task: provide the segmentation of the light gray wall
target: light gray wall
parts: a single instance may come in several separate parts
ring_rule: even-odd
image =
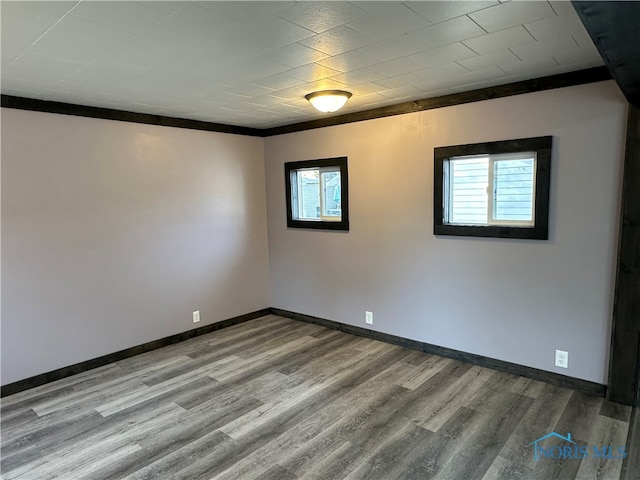
[[[265,151],[272,306],[364,327],[364,309],[373,310],[375,330],[606,384],[626,107],[626,101],[612,81],[494,100],[266,138]],[[537,136],[554,135],[549,241],[440,237],[433,236],[433,147]],[[286,228],[283,162],[348,155],[350,191],[350,232],[312,231]],[[554,367],[555,348],[569,351],[569,370]]]
[[[2,108],[2,385],[41,373],[269,306],[268,259],[263,153],[263,140],[258,138],[23,111]],[[200,310],[201,323],[192,324],[192,310]]]

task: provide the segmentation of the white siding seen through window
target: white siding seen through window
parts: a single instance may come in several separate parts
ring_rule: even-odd
[[[534,224],[536,154],[532,151],[514,154],[484,155],[453,157],[447,160],[444,165],[445,183],[445,223],[453,225],[519,225],[526,226]]]

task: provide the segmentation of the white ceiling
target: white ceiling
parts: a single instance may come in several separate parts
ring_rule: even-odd
[[[333,2],[245,1],[198,2],[176,1],[82,1],[1,1],[2,94],[259,128],[280,126],[323,117],[306,102],[303,95],[321,89],[347,89],[354,95],[340,114],[593,67],[604,64],[569,1],[514,1],[488,1],[337,1]]]

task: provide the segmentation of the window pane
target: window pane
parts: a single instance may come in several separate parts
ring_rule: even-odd
[[[341,216],[341,202],[340,179],[340,172],[332,171],[334,172],[327,172],[321,173],[323,189],[323,216],[330,217],[336,217],[338,220]]]
[[[287,214],[287,228],[304,228],[326,230],[349,231],[349,213],[347,157],[328,158],[285,163],[285,183],[288,194],[286,198]]]
[[[320,195],[319,172],[317,169],[311,169],[307,170],[297,170],[298,188],[298,198],[299,202],[298,215],[298,219],[316,219],[320,218]]]
[[[499,160],[494,161],[494,188],[493,221],[521,222],[533,224],[534,218],[534,182],[535,158],[523,158],[521,159]]]
[[[453,224],[476,225],[486,225],[488,208],[487,190],[488,180],[488,157],[477,157],[469,159],[451,159],[449,163],[449,223]]]

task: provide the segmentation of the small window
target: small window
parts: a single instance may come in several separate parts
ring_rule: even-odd
[[[477,144],[434,148],[435,169],[434,210],[434,235],[480,236],[510,238],[548,239],[548,210],[551,137],[534,138]]]
[[[287,210],[287,227],[339,230],[349,230],[348,209],[348,190],[347,157],[324,159],[285,163],[285,175]]]

